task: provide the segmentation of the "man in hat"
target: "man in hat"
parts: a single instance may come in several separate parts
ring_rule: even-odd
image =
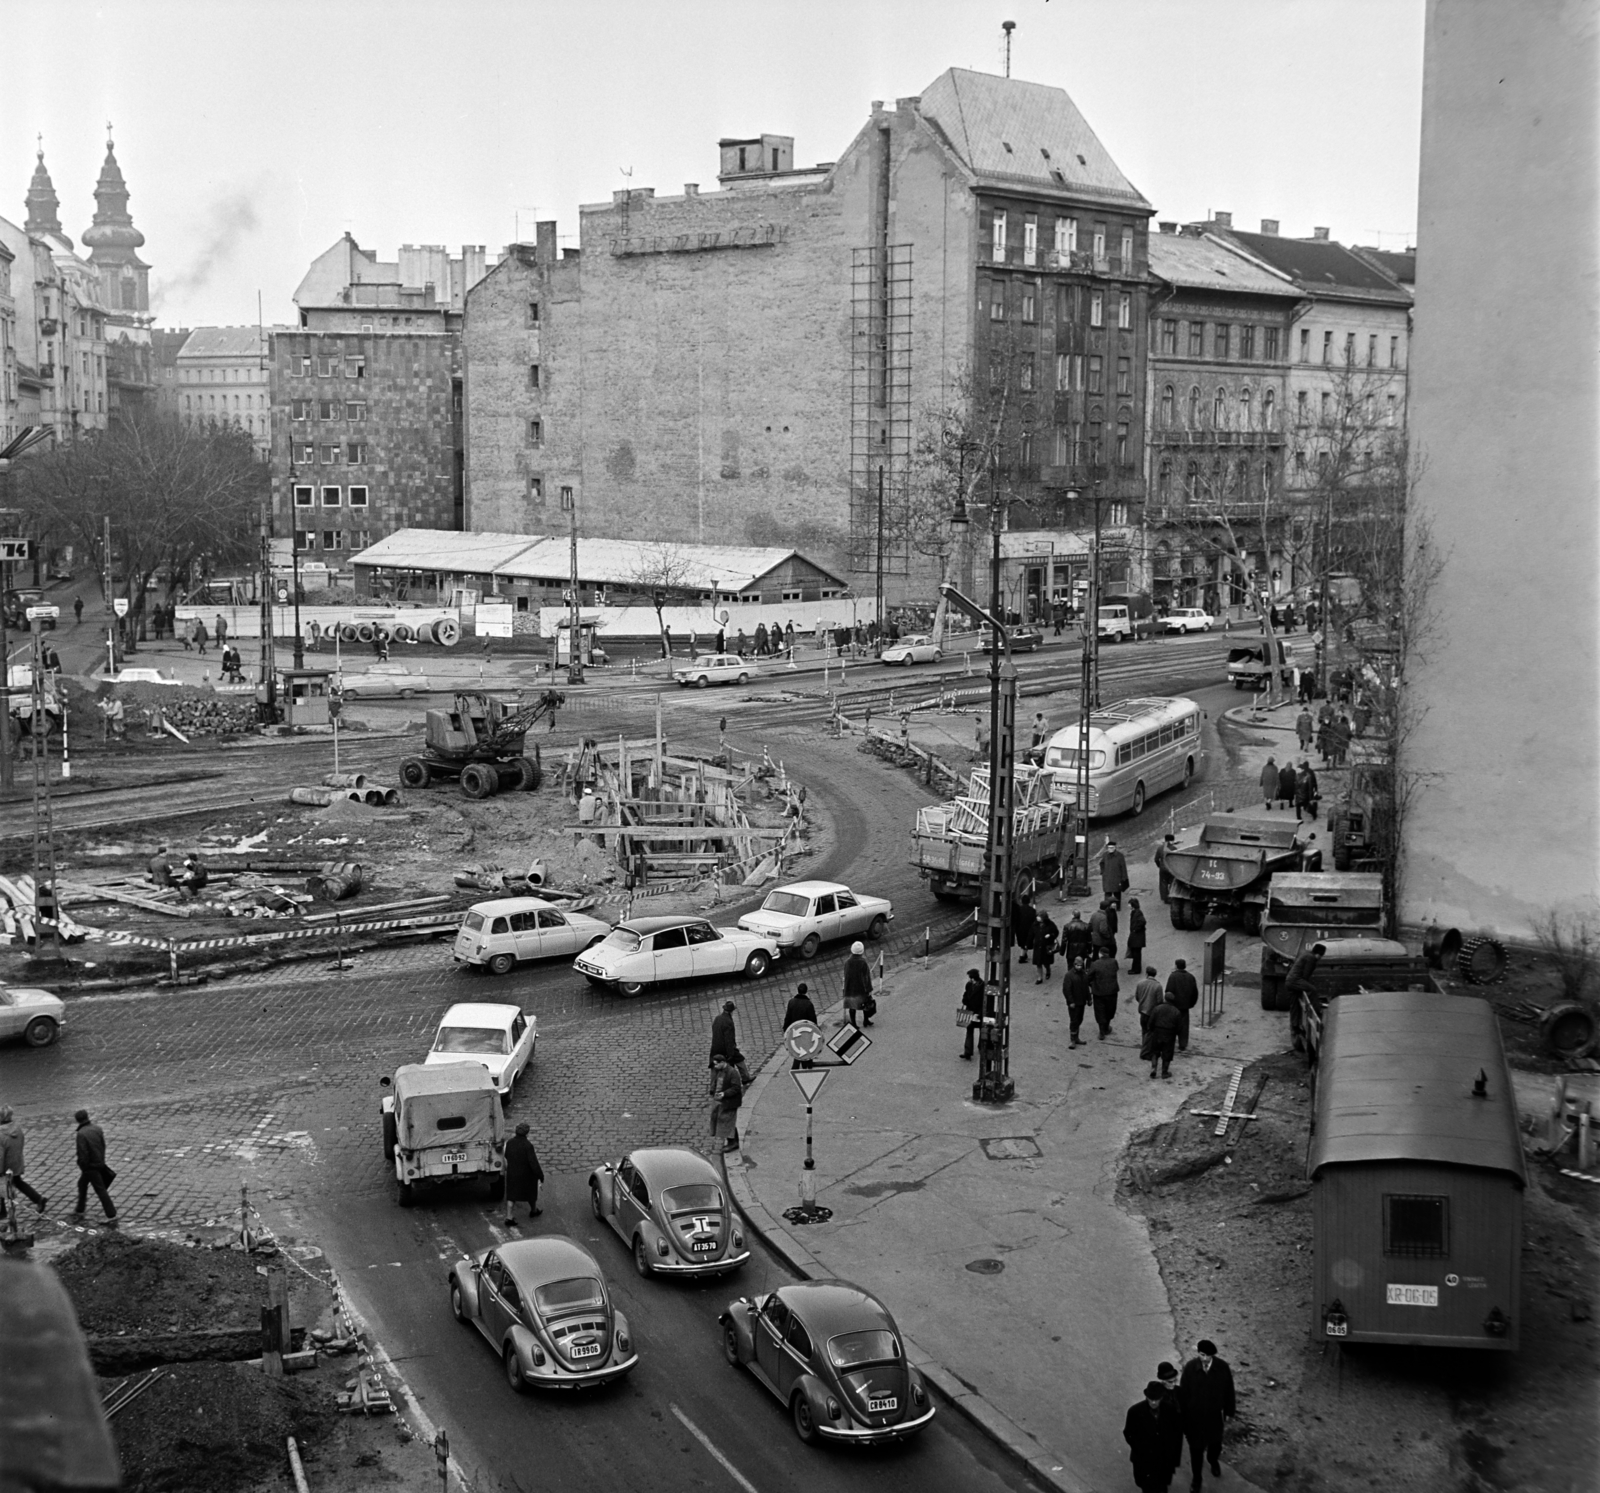
[[[1187,968],[1186,961],[1180,958],[1174,961],[1174,968],[1167,978],[1165,989],[1172,997],[1181,1014],[1177,1035],[1177,1050],[1187,1050],[1189,1035],[1189,1023],[1190,1011],[1198,1004],[1200,993],[1197,979]]]
[[[724,1003],[722,1011],[713,1019],[711,1044],[708,1067],[714,1066],[715,1059],[719,1054],[732,1066],[741,1067],[745,1060],[737,1044],[734,1021],[735,1003],[729,1000]]]
[[[1178,1397],[1182,1413],[1183,1433],[1189,1447],[1192,1477],[1191,1493],[1200,1493],[1202,1486],[1202,1463],[1208,1459],[1213,1477],[1221,1477],[1220,1457],[1225,1421],[1236,1413],[1235,1389],[1230,1366],[1219,1357],[1216,1344],[1207,1338],[1196,1343],[1197,1356],[1185,1365],[1179,1380]]]
[[[8,1173],[16,1191],[30,1199],[41,1214],[45,1209],[47,1200],[23,1179],[25,1134],[21,1125],[14,1118],[14,1112],[10,1106],[0,1106],[0,1217],[4,1217],[3,1186]]]
[[[1086,962],[1081,956],[1072,960],[1063,982],[1063,993],[1068,1008],[1071,1048],[1083,1045],[1079,1034],[1084,1015],[1092,996],[1092,990],[1086,968]]]
[[[1103,892],[1112,905],[1120,910],[1122,895],[1130,884],[1125,857],[1117,846],[1115,841],[1108,836],[1100,857],[1100,865]]]
[[[79,1171],[76,1206],[73,1216],[73,1222],[81,1222],[85,1214],[88,1188],[92,1187],[103,1209],[108,1226],[116,1227],[117,1211],[108,1190],[116,1175],[106,1163],[106,1144],[102,1128],[92,1123],[86,1110],[80,1109],[75,1112],[76,1129],[76,1155]]]
[[[785,1032],[797,1022],[817,1023],[817,1014],[814,1004],[809,996],[807,983],[801,982],[787,1004],[783,1020],[783,1025]],[[792,1068],[809,1069],[815,1066],[813,1058],[795,1058],[792,1063]]]
[[[1145,1387],[1144,1398],[1127,1411],[1123,1435],[1129,1446],[1135,1485],[1144,1493],[1167,1493],[1172,1477],[1182,1460],[1183,1434],[1181,1411],[1160,1380],[1151,1380]]]
[[[506,1145],[505,1200],[505,1221],[508,1226],[516,1226],[515,1203],[521,1201],[528,1202],[531,1218],[543,1214],[538,1202],[539,1187],[545,1177],[529,1135],[530,1126],[524,1121],[516,1124],[515,1133]]]

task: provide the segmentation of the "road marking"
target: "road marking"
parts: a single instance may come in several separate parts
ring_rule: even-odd
[[[727,1458],[698,1426],[675,1404],[670,1404],[669,1408],[682,1425],[697,1439],[745,1493],[759,1493],[754,1485],[738,1471],[731,1461]]]

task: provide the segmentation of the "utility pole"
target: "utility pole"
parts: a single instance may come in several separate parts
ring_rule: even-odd
[[[573,685],[583,683],[584,673],[580,647],[581,617],[579,598],[579,575],[576,489],[574,487],[569,512],[569,583],[570,587],[569,632],[569,659],[568,682]]]
[[[260,684],[258,700],[263,722],[270,725],[277,721],[277,697],[271,581],[270,546],[272,526],[270,505],[263,505],[260,522]]]
[[[876,554],[875,575],[875,620],[877,624],[878,643],[875,652],[882,653],[883,615],[885,596],[884,578],[885,528],[885,480],[884,467],[880,462],[877,472]]]
[[[107,678],[113,678],[116,672],[116,661],[115,638],[116,620],[114,608],[111,543],[111,520],[108,514],[103,522],[103,596],[107,619]]]
[[[14,726],[10,712],[10,685],[9,646],[6,634],[5,601],[11,590],[11,563],[3,560],[0,564],[0,788],[9,793],[14,787],[14,766],[12,748]]]

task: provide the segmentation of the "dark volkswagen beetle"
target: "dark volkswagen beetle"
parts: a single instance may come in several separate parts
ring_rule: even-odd
[[[734,1270],[750,1257],[742,1231],[734,1218],[718,1171],[704,1156],[682,1148],[641,1148],[613,1163],[601,1164],[589,1177],[591,1205],[595,1218],[610,1225],[631,1250],[639,1275],[712,1275]]]
[[[759,1298],[743,1297],[731,1303],[721,1317],[725,1355],[732,1366],[743,1365],[789,1409],[799,1438],[807,1444],[822,1438],[864,1444],[899,1440],[917,1432],[933,1418],[934,1412],[923,1377],[906,1359],[902,1338],[888,1310],[870,1292],[845,1281],[829,1280],[793,1283]]]

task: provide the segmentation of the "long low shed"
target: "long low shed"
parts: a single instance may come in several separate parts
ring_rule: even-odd
[[[1483,999],[1416,991],[1348,993],[1328,1004],[1308,1166],[1312,1187],[1314,1242],[1314,1336],[1348,1341],[1515,1350],[1518,1346],[1523,1195],[1527,1178],[1512,1087],[1495,1012]]]

